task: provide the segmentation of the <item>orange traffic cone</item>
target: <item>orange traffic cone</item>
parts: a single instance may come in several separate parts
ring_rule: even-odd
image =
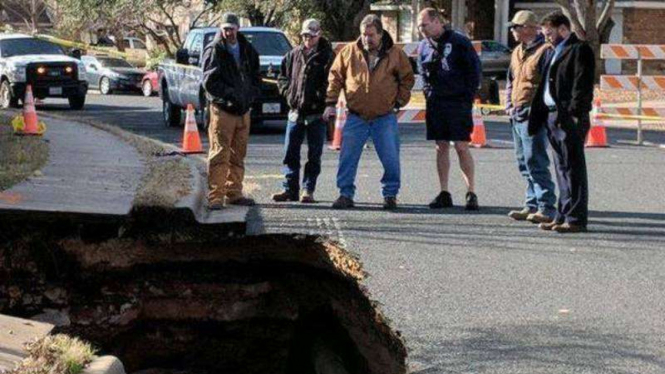
[[[342,141],[342,132],[347,118],[346,109],[346,105],[344,101],[339,101],[337,105],[334,130],[334,134],[332,143],[329,147],[329,149],[334,150],[340,150]]]
[[[186,114],[186,119],[184,129],[183,143],[182,152],[188,154],[199,153],[203,153],[202,146],[198,130],[194,113],[194,109],[192,104],[188,104]]]
[[[606,131],[604,123],[599,112],[600,112],[601,103],[600,99],[596,99],[593,104],[593,107],[591,117],[591,126],[587,137],[585,147],[608,147]]]
[[[38,121],[37,114],[35,108],[31,85],[27,85],[26,90],[23,111],[24,126],[23,133],[25,135],[40,135],[38,128]]]
[[[473,111],[473,130],[471,136],[471,145],[478,148],[487,147],[485,126],[480,108],[477,106],[480,104],[480,100],[476,100],[474,104]]]

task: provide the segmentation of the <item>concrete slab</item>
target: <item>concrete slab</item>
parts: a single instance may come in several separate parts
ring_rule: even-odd
[[[134,196],[144,172],[144,165],[136,150],[113,135],[98,129],[82,124],[50,118],[47,121],[48,129],[43,138],[49,142],[49,160],[39,176],[34,176],[4,192],[2,196],[11,196],[11,199],[0,199],[0,210],[21,211],[66,212],[111,215],[127,215],[131,209]]]
[[[35,339],[48,335],[54,327],[54,325],[4,315],[0,315],[0,372],[15,368],[15,363],[23,359],[27,354],[24,349],[24,344]]]

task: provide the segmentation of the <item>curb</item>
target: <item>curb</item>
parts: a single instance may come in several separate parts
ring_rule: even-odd
[[[117,357],[111,356],[102,356],[94,358],[92,362],[88,364],[81,374],[126,374],[124,367],[122,363]]]
[[[206,194],[202,176],[197,165],[198,161],[185,157],[183,160],[189,164],[191,176],[190,183],[191,193],[182,198],[175,204],[175,208],[189,208],[192,212],[199,223],[203,214],[204,206],[203,201]]]

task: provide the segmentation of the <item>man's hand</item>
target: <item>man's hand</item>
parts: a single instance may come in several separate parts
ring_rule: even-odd
[[[324,121],[328,121],[332,118],[336,116],[336,108],[333,106],[327,106],[322,116],[322,118]]]

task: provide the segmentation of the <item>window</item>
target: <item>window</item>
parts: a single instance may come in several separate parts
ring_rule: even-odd
[[[134,49],[148,50],[147,49],[146,45],[142,41],[138,39],[133,39]]]
[[[51,54],[60,55],[65,55],[63,49],[59,46],[50,42],[43,40],[31,38],[19,38],[15,39],[6,39],[0,41],[0,57],[9,57],[33,54],[31,55],[47,55]]]
[[[259,55],[268,56],[283,56],[291,50],[291,45],[283,34],[278,32],[266,32],[246,31],[248,32],[240,31],[252,44],[258,53]]]
[[[103,58],[98,59],[102,66],[106,67],[117,68],[133,68],[133,66],[126,61],[122,59],[118,58],[112,58],[107,57]]]

